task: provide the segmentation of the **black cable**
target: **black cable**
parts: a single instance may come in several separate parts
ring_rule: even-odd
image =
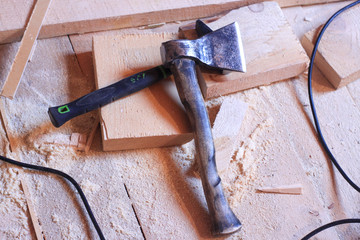
[[[338,225],[352,223],[360,223],[360,219],[344,219],[336,221],[327,224],[320,227],[308,234],[304,237],[303,236],[302,240],[307,240],[314,236],[320,232],[327,229]]]
[[[331,152],[322,134],[319,123],[314,104],[312,90],[312,74],[314,61],[315,57],[318,47],[319,44],[323,34],[331,22],[340,14],[346,10],[360,3],[360,0],[357,1],[352,3],[346,6],[338,11],[332,16],[330,18],[325,24],[321,30],[315,42],[310,61],[309,69],[308,74],[308,86],[309,98],[312,112],[316,129],[317,130],[320,141],[325,151],[329,157],[332,162],[343,177],[356,191],[360,192],[360,188],[349,178],[340,166],[339,164]]]
[[[104,236],[95,218],[88,202],[80,186],[79,185],[72,177],[65,173],[55,169],[45,167],[21,162],[10,159],[0,155],[0,160],[1,160],[8,163],[22,167],[41,171],[55,174],[60,176],[66,179],[73,184],[73,185],[76,189],[80,195],[81,198],[91,220],[101,240],[105,240]]]
[[[308,75],[308,90],[310,103],[314,121],[320,142],[326,153],[329,157],[332,162],[343,177],[356,191],[360,192],[360,188],[350,179],[341,167],[331,152],[322,134],[317,115],[313,99],[312,86],[312,75],[314,62],[319,43],[325,31],[331,22],[340,14],[346,10],[360,3],[360,0],[358,0],[344,7],[331,16],[322,28],[315,42],[310,61]],[[306,240],[320,232],[326,229],[337,225],[349,223],[360,223],[360,219],[342,219],[344,220],[335,221],[320,227],[316,229],[301,239]]]

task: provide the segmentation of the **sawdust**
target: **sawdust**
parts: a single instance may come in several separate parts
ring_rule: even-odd
[[[9,166],[8,164],[1,164],[0,171],[0,237],[2,239],[30,239],[31,237],[28,221],[27,212],[27,207],[25,197],[20,186],[20,181],[18,175],[18,170]]]
[[[264,139],[258,139],[264,132],[268,128],[273,126],[273,118],[268,118],[261,123],[257,125],[250,135],[243,140],[240,144],[232,159],[227,173],[224,177],[224,189],[227,193],[229,197],[229,203],[232,205],[239,204],[248,188],[253,186],[253,182],[258,178],[257,171],[258,163],[265,160],[262,158],[256,158],[252,155],[254,151],[263,152],[266,146],[260,144]]]

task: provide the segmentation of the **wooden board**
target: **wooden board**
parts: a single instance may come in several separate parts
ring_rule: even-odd
[[[175,84],[169,78],[152,86],[106,106],[101,109],[101,128],[103,140],[103,147],[104,151],[156,147],[184,144],[192,139],[192,131],[185,112],[178,96]],[[93,45],[94,63],[98,88],[102,88],[114,82],[126,77],[161,64],[160,49],[161,43],[176,37],[174,34],[147,34],[143,35],[103,36],[94,37]]]
[[[332,22],[326,31],[322,38],[321,43],[319,46],[315,62],[316,65],[336,89],[337,88],[347,85],[347,84],[360,78],[360,67],[358,59],[360,55],[360,38],[358,37],[360,34],[360,22],[358,17],[360,13],[360,7],[357,6],[345,12]],[[302,39],[302,43],[308,54],[311,55],[316,39],[321,28],[321,27],[308,32]]]
[[[216,167],[219,172],[226,172],[233,156],[237,145],[239,144],[237,140],[240,132],[242,122],[245,116],[246,111],[248,107],[246,103],[239,100],[235,98],[227,98],[223,102],[217,115],[212,130],[214,140],[215,150]]]
[[[7,97],[11,99],[13,98],[15,94],[26,66],[35,49],[35,43],[40,30],[47,11],[52,0],[38,0],[28,23],[18,51],[14,61],[7,78],[1,92],[1,96]]]
[[[321,4],[312,6],[308,6],[284,8],[282,9],[284,14],[286,17],[298,39],[301,39],[304,35],[306,33],[320,26],[338,10],[345,6],[349,4],[349,1],[342,1],[340,2],[336,2],[328,4]]]
[[[214,30],[236,21],[238,22],[241,32],[247,67],[247,72],[243,73],[233,72],[227,75],[211,74],[203,74],[203,81],[199,80],[202,87],[203,94],[206,99],[215,97],[262,85],[266,85],[281,80],[287,79],[298,75],[305,71],[308,62],[308,58],[304,50],[296,37],[277,3],[273,2],[263,2],[265,3],[256,4],[241,8],[230,12],[218,20],[208,24]],[[185,31],[184,36],[192,35],[192,31]]]
[[[48,15],[45,20],[44,25],[38,37],[45,38],[70,34],[124,28],[133,27],[163,22],[200,18],[213,15],[249,4],[258,2],[261,0],[225,0],[227,1],[213,0],[204,2],[190,0],[186,1],[169,0],[165,1],[152,0],[148,1],[142,0],[124,1],[120,4],[117,0],[95,1],[87,1],[57,0],[53,2]],[[34,5],[35,1],[22,0],[14,2],[14,1],[7,0],[2,2],[0,12],[0,43],[7,43],[19,40],[24,31],[28,17]],[[295,0],[289,1],[279,0],[279,3],[285,6],[335,1],[338,0],[312,0],[304,2]]]

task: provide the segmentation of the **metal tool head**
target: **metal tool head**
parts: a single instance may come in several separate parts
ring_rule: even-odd
[[[246,70],[246,66],[242,42],[241,40],[240,31],[237,23],[235,22],[203,36],[195,40],[174,40],[163,43],[161,47],[161,53],[164,64],[171,64],[172,61],[179,58],[190,58],[196,61],[197,63],[205,65],[212,68],[225,70],[245,72]]]

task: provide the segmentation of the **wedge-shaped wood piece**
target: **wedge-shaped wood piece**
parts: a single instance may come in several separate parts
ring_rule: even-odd
[[[316,55],[315,64],[335,88],[338,88],[346,85],[351,82],[360,78],[360,66],[359,62],[360,50],[360,23],[359,19],[360,11],[360,5],[346,11],[332,22],[327,29],[323,36]],[[309,56],[311,55],[316,39],[321,29],[321,27],[305,34],[302,39],[302,43]]]
[[[106,106],[101,109],[101,129],[103,141],[103,148],[105,151],[129,149],[158,147],[165,146],[177,145],[185,143],[192,139],[192,131],[186,115],[181,103],[174,83],[168,78],[157,83],[148,88],[112,103]],[[161,43],[175,38],[176,34],[146,34],[142,35],[100,36],[93,37],[93,47],[95,74],[98,88],[104,87],[125,77],[161,64],[160,49]]]
[[[231,97],[224,100],[216,117],[212,131],[214,140],[216,165],[219,172],[225,172],[229,165],[231,159],[235,151],[237,144],[236,138],[239,134],[242,122],[245,116],[247,108],[247,104],[243,102],[238,99]]]
[[[26,29],[19,48],[14,61],[7,78],[2,89],[1,95],[12,99],[15,94],[21,79],[23,73],[28,62],[34,51],[35,46],[36,46],[35,42],[40,30],[47,11],[52,0],[38,0],[36,4],[33,12],[31,16]]]
[[[207,24],[214,30],[236,21],[239,25],[245,53],[247,72],[243,73],[233,72],[227,75],[211,74],[203,74],[203,81],[201,81],[202,90],[205,98],[211,98],[262,85],[266,85],[277,81],[287,79],[298,75],[305,71],[309,60],[303,48],[292,30],[279,6],[276,2],[266,2],[247,6],[230,12],[216,21]],[[193,32],[187,30],[184,35],[191,38]]]
[[[273,193],[286,194],[301,195],[303,191],[303,188],[301,184],[296,184],[295,185],[283,186],[271,187],[267,187],[256,189],[260,192],[267,193]]]

